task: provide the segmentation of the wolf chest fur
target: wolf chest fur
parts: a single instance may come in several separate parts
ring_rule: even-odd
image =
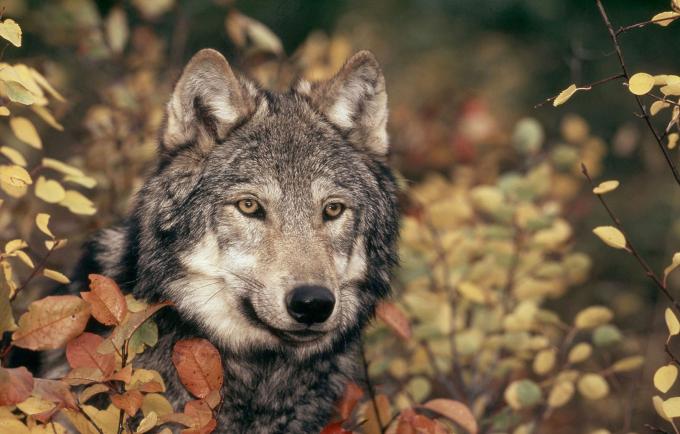
[[[218,347],[223,357],[225,383],[217,433],[317,433],[331,416],[333,405],[354,373],[354,363],[362,329],[373,315],[376,304],[388,295],[391,270],[396,264],[396,240],[398,232],[397,187],[386,161],[388,146],[386,130],[387,100],[383,75],[373,55],[362,51],[351,58],[331,80],[315,83],[300,81],[284,94],[262,90],[244,77],[236,76],[223,56],[214,50],[201,50],[186,66],[167,106],[166,120],[161,132],[158,163],[133,201],[129,217],[117,227],[104,230],[89,244],[74,286],[84,285],[87,273],[101,273],[115,279],[126,290],[149,301],[169,300],[175,304],[155,317],[162,335],[158,344],[135,361],[139,366],[159,370],[167,381],[169,399],[178,407],[190,399],[169,362],[173,343],[185,337],[205,337]]]

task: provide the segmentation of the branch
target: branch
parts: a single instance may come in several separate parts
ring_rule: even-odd
[[[613,75],[585,85],[577,86],[577,90],[590,90],[595,87],[621,78],[627,78],[623,73],[618,73],[620,74]],[[539,108],[557,98],[557,95],[545,100],[535,105],[533,109]]]
[[[607,212],[612,221],[619,231],[621,231],[626,239],[627,249],[635,258],[647,275],[670,301],[674,310],[680,315],[680,304],[672,295],[668,290],[665,284],[660,280],[656,274],[647,263],[632,243],[626,233],[618,217],[613,212],[604,199],[602,194],[595,193],[603,207]],[[589,182],[592,188],[596,187],[589,173],[585,164],[581,163],[582,172]]]
[[[617,36],[630,30],[642,28],[650,24],[676,20],[679,17],[669,17],[652,20],[641,22],[627,26],[621,27],[615,32]]]
[[[385,426],[382,421],[379,409],[376,401],[375,392],[373,385],[369,377],[368,370],[368,363],[366,358],[364,349],[363,342],[361,342],[361,354],[363,370],[368,392],[371,399],[373,409],[376,415],[377,421],[379,425],[381,434],[385,434],[386,432]]]
[[[673,161],[661,138],[652,124],[651,119],[644,104],[639,96],[634,95],[637,103],[641,112],[642,116],[653,135],[675,179],[676,183],[680,186],[680,174]],[[618,39],[617,33],[614,29],[605,10],[601,0],[595,0],[601,16],[608,30],[618,57],[622,72],[627,81],[631,80],[626,66],[622,51]]]

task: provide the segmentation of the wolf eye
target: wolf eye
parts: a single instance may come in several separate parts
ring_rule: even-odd
[[[325,221],[337,219],[345,210],[345,205],[341,203],[337,202],[332,202],[327,204],[324,208],[323,213],[323,217]]]
[[[257,201],[253,199],[248,198],[246,199],[242,199],[238,201],[236,205],[240,212],[247,216],[256,217],[260,217],[264,215],[263,210],[261,206]]]

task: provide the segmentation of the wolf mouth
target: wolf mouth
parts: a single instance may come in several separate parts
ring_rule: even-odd
[[[327,332],[306,329],[300,330],[285,330],[272,326],[259,317],[252,303],[248,298],[245,297],[241,299],[242,312],[244,315],[253,326],[263,329],[280,339],[290,344],[303,344],[312,342],[317,340],[324,336]]]

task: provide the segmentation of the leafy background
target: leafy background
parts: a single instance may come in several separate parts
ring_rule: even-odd
[[[396,303],[385,305],[366,339],[364,355],[371,383],[363,383],[360,404],[339,410],[343,429],[377,433],[390,421],[390,430],[465,430],[466,419],[436,418],[418,405],[437,399],[455,400],[469,408],[481,432],[588,432],[604,428],[613,433],[650,432],[645,423],[670,432],[674,428],[655,413],[651,396],[673,397],[654,388],[652,376],[669,361],[664,345],[669,333],[663,317],[668,303],[632,258],[616,252],[593,235],[592,227],[611,224],[579,167],[584,161],[595,181],[618,179],[622,185],[605,198],[624,223],[626,236],[659,275],[680,245],[677,188],[648,129],[633,113],[638,110],[623,81],[613,81],[577,94],[560,107],[540,103],[573,83],[586,84],[620,72],[613,48],[594,1],[508,0],[245,1],[214,0],[180,1],[5,0],[3,16],[17,21],[23,31],[21,47],[5,44],[2,61],[36,68],[64,98],[64,102],[42,89],[49,102],[24,106],[2,92],[11,114],[0,128],[1,145],[22,152],[34,182],[21,198],[1,191],[0,230],[3,243],[14,240],[2,258],[5,276],[3,294],[19,290],[11,305],[17,319],[57,281],[64,281],[89,233],[119,220],[155,155],[155,136],[169,92],[185,61],[200,48],[212,47],[224,52],[233,64],[271,88],[283,88],[296,74],[319,80],[332,74],[352,52],[365,47],[375,52],[385,71],[390,100],[393,159],[404,187],[403,266],[395,281]],[[671,74],[680,71],[680,23],[664,27],[652,25],[620,35],[630,73]],[[668,0],[632,1],[605,2],[615,27],[643,21],[670,8]],[[43,149],[37,150],[32,128],[15,124],[20,117],[34,125]],[[103,427],[117,431],[118,406]],[[69,167],[45,167],[44,156],[68,163]],[[33,421],[21,407],[11,413],[29,425]],[[655,125],[665,128],[672,109],[667,108]],[[55,121],[41,119],[34,106],[46,108]],[[67,201],[48,179],[73,192]],[[677,295],[678,281],[670,274],[668,290]],[[46,255],[58,241],[59,254]],[[125,367],[119,354],[115,372]],[[195,395],[203,405],[209,397]],[[8,329],[3,344],[12,340]]]

